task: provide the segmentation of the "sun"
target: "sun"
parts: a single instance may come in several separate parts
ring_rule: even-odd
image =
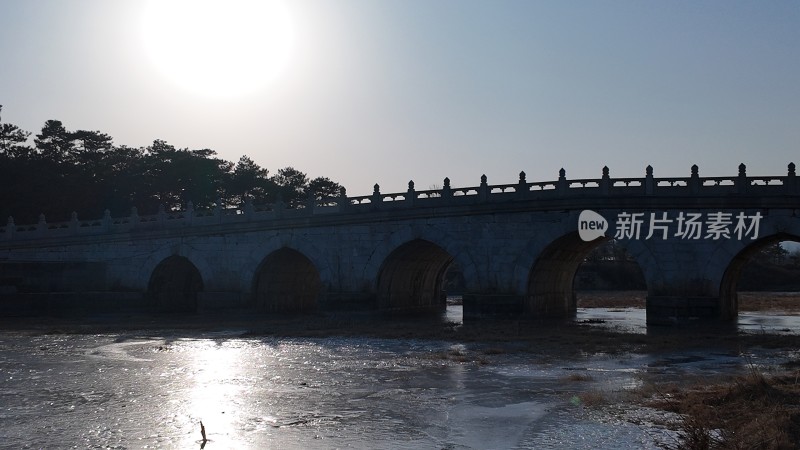
[[[293,43],[293,31],[292,20],[285,4],[279,0],[153,0],[146,4],[142,18],[142,33],[145,50],[157,70],[164,76],[182,88],[195,93],[213,97],[234,97],[253,93],[278,78],[285,70],[291,55]]]

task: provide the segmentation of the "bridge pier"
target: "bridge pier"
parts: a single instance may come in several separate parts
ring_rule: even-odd
[[[228,309],[240,309],[248,307],[248,301],[246,296],[238,292],[222,291],[213,291],[211,292],[203,291],[197,293],[197,311],[201,312],[216,311]]]
[[[715,296],[681,296],[659,295],[657,296],[648,296],[646,300],[646,325],[669,325],[684,324],[696,321],[720,320],[719,298]]]
[[[518,318],[524,313],[524,308],[525,296],[514,294],[484,293],[465,293],[462,295],[463,313],[463,317],[465,322],[472,320],[491,318]]]

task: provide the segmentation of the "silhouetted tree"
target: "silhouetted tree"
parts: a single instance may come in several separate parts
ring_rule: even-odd
[[[309,194],[318,199],[337,196],[341,185],[321,176],[310,181],[305,173],[291,167],[282,168],[274,176],[245,155],[235,164],[218,158],[212,149],[191,150],[177,148],[163,140],[156,140],[149,146],[141,148],[114,145],[110,135],[97,131],[84,130],[70,131],[59,120],[47,120],[34,140],[34,146],[25,145],[30,134],[14,125],[0,122],[0,211],[7,216],[12,214],[18,224],[36,223],[39,213],[44,213],[48,222],[66,221],[74,210],[80,218],[100,218],[106,208],[114,215],[130,214],[131,207],[136,207],[140,214],[154,214],[162,204],[167,210],[184,208],[190,200],[197,209],[209,208],[222,199],[222,204],[240,206],[248,197],[257,203],[274,202],[280,195],[289,206],[303,205]]]
[[[326,177],[317,177],[308,182],[306,189],[306,195],[312,195],[314,199],[318,201],[338,197],[342,188],[340,184],[333,181]]]
[[[268,177],[269,171],[261,167],[246,155],[240,158],[227,178],[227,182],[225,186],[225,192],[227,196],[227,200],[233,205],[241,205],[249,198],[256,203],[265,203],[273,201],[277,188],[276,184]]]
[[[221,194],[224,176],[231,164],[213,157],[216,153],[209,149],[196,150],[178,149],[162,140],[155,140],[152,145],[146,148],[143,164],[142,181],[148,194],[145,198],[139,198],[147,212],[155,210],[162,205],[169,210],[182,208],[190,201],[199,208],[212,206]]]
[[[28,139],[31,133],[23,130],[13,124],[2,122],[2,116],[0,115],[0,156],[10,158],[14,158],[29,155],[31,150],[29,146],[23,145]],[[2,105],[0,105],[0,114],[2,113]]]
[[[277,174],[271,178],[277,187],[277,191],[283,201],[288,205],[295,206],[303,202],[306,196],[305,192],[308,182],[306,174],[292,167],[287,167],[278,170]]]
[[[61,121],[55,120],[48,120],[43,127],[40,134],[37,134],[34,140],[38,154],[44,159],[56,163],[60,163],[65,161],[72,156],[74,149],[72,134],[66,130]]]

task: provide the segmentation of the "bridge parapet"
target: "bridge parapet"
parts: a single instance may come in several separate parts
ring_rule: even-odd
[[[757,197],[794,198],[800,196],[800,185],[797,181],[794,163],[789,163],[787,176],[748,176],[744,164],[740,165],[737,176],[717,177],[700,177],[698,166],[692,166],[690,177],[674,177],[654,178],[652,167],[648,166],[644,178],[611,178],[607,167],[603,168],[602,178],[567,180],[564,169],[560,169],[558,179],[553,181],[527,182],[525,173],[521,172],[517,183],[489,185],[484,174],[478,186],[452,187],[449,178],[445,178],[442,189],[416,190],[412,180],[407,191],[396,193],[381,193],[379,185],[375,185],[371,196],[347,196],[344,190],[340,196],[288,205],[280,200],[274,204],[254,205],[249,201],[240,208],[225,208],[219,200],[216,207],[208,209],[195,209],[190,201],[185,210],[167,211],[162,208],[155,215],[140,215],[133,207],[130,216],[113,218],[107,210],[102,218],[85,220],[73,213],[71,220],[66,222],[48,223],[43,215],[37,224],[19,225],[10,216],[4,227],[0,227],[0,242],[56,239],[64,237],[137,232],[142,231],[285,220],[351,215],[379,211],[390,211],[528,202],[545,204],[552,208],[565,201],[587,199],[671,198],[688,199],[692,197],[703,198]]]

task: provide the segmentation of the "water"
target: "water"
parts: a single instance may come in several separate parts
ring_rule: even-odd
[[[642,308],[578,308],[576,316],[576,320],[587,324],[634,334],[645,334],[649,331],[646,322],[646,310]],[[739,313],[735,326],[736,331],[743,333],[800,334],[800,316],[780,311],[749,311]]]
[[[243,329],[208,334],[195,331],[152,330],[109,334],[32,334],[20,332],[0,332],[0,448],[202,448],[199,421],[205,425],[208,449],[318,449],[343,448],[442,449],[531,448],[558,449],[618,448],[623,449],[656,448],[659,441],[674,439],[647,410],[620,411],[585,407],[592,395],[615,395],[641,386],[644,375],[679,379],[689,373],[733,373],[744,370],[754,357],[701,351],[657,354],[587,354],[570,358],[524,352],[503,351],[489,345],[406,339],[244,337]],[[761,364],[778,364],[776,359],[763,359]],[[613,311],[592,311],[597,314],[621,314]]]

